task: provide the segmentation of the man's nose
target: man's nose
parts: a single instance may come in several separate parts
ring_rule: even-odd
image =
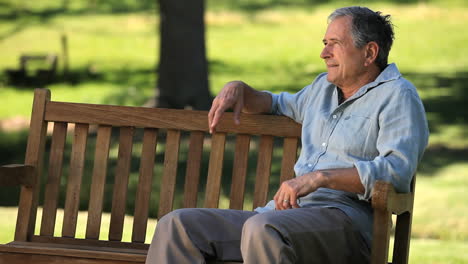
[[[325,46],[322,50],[321,54],[320,55],[321,58],[323,59],[330,58],[331,56],[331,54],[329,50],[328,46]]]

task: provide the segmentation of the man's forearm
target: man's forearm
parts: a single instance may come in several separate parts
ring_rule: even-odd
[[[323,187],[332,189],[345,191],[359,194],[363,194],[365,191],[365,189],[361,182],[357,168],[353,168],[333,169],[322,170],[313,172],[310,174],[320,174],[319,177],[315,176],[311,176],[312,182],[315,179],[320,179],[318,183],[319,187]]]
[[[246,113],[255,114],[266,113],[270,113],[271,109],[272,102],[272,98],[270,94],[265,92],[259,91],[256,90],[247,85],[246,86],[244,95],[244,99],[245,103],[242,112]]]

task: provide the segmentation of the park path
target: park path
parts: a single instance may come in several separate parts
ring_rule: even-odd
[[[29,124],[30,122],[29,118],[26,118],[21,116],[18,116],[14,117],[1,120],[0,121],[0,131],[7,132],[14,132],[24,130],[29,128]]]

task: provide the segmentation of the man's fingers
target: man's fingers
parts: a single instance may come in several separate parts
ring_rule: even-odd
[[[290,204],[292,208],[299,208],[299,205],[297,203],[297,194],[293,192],[294,193],[292,193],[290,198],[291,198]]]
[[[210,127],[210,131],[214,132],[222,116],[227,109],[228,107],[221,105],[219,106],[218,106],[214,112],[212,121],[211,122]]]
[[[214,100],[213,103],[213,104],[208,114],[208,124],[209,132],[212,133],[213,131],[212,126],[214,115],[215,112],[217,108],[217,105]]]
[[[216,126],[219,121],[215,120],[216,114],[218,111],[220,107],[220,106],[216,99],[215,99],[211,108],[208,115],[209,128],[209,132],[212,133],[214,133]]]
[[[233,110],[234,121],[236,125],[239,125],[240,123],[240,114],[243,106],[241,102],[237,102]]]

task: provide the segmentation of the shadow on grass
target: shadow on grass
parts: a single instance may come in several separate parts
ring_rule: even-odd
[[[92,0],[84,2],[85,1],[72,1],[76,3],[73,7],[69,6],[71,1],[66,0],[60,1],[50,1],[50,4],[42,5],[43,7],[38,7],[34,3],[28,4],[12,4],[13,0],[8,0],[0,4],[2,10],[0,13],[0,20],[12,20],[27,17],[33,20],[45,22],[59,15],[70,16],[76,16],[90,14],[114,14],[129,13],[145,11],[156,11],[157,1],[149,0],[131,1],[109,0],[104,1]]]
[[[437,175],[438,171],[443,168],[450,165],[458,163],[467,163],[468,152],[468,148],[451,148],[441,145],[434,145],[436,146],[431,146],[426,150],[422,160],[419,167],[418,171],[424,174],[424,175],[433,176]]]
[[[16,24],[12,29],[0,34],[0,40],[5,39],[31,26],[48,23],[57,16],[82,16],[90,14],[123,14],[139,12],[143,12],[157,15],[159,11],[157,0],[146,0],[132,1],[110,0],[103,1],[93,0],[75,0],[49,1],[39,5],[34,3],[34,1],[28,2],[15,3],[16,0],[4,0],[0,5],[0,21],[10,21],[15,20]],[[272,9],[293,7],[304,9],[315,9],[318,5],[339,1],[333,0],[244,0],[240,1],[224,0],[210,0],[205,5],[207,10],[220,10],[237,11],[252,14],[256,12]],[[421,0],[393,0],[392,2],[400,4],[413,4]],[[380,2],[377,0],[370,0],[367,2]],[[180,1],[182,6],[184,1]]]
[[[403,75],[415,84],[423,98],[429,119],[430,128],[432,134],[444,133],[444,129],[448,126],[459,127],[467,126],[468,107],[466,108],[468,101],[467,85],[468,81],[468,72],[459,72],[451,74],[433,73],[414,73],[408,72]],[[95,73],[94,77],[82,73],[83,69],[70,73],[75,83],[90,82],[115,83],[125,87],[150,85],[148,81],[149,76],[154,76],[154,71],[150,69],[129,69],[124,68],[110,73]],[[436,175],[440,169],[452,164],[466,161],[468,154],[468,147],[457,147],[452,144],[439,144],[428,147],[420,167],[420,171],[429,176]],[[0,164],[23,163],[27,139],[27,131],[13,132],[0,132]],[[260,89],[267,89],[275,92],[284,91],[295,92],[312,81],[318,72],[307,72],[298,70],[292,72],[289,80],[267,87],[256,87]],[[95,135],[91,134],[89,139],[83,188],[83,195],[89,195],[93,160]],[[163,149],[158,152],[156,159],[155,176],[153,184],[155,193],[152,197],[152,217],[157,211],[157,202],[159,198],[160,178],[162,174],[163,154]],[[222,193],[227,196],[230,192],[230,176],[232,172],[233,153],[226,153],[222,181]],[[185,154],[181,153],[179,162],[180,167],[177,175],[175,206],[180,207],[182,199],[183,181],[185,174]],[[136,192],[138,177],[139,158],[138,147],[135,147],[135,152],[131,161],[131,174],[129,184],[129,195]],[[2,188],[0,199],[2,205],[16,205],[18,190],[13,188],[6,189]],[[213,74],[225,72],[242,73],[242,69],[235,66],[231,66],[218,61],[210,64]],[[208,167],[209,152],[205,150],[201,169],[200,198],[202,203],[204,188]],[[118,103],[128,97],[128,90],[122,89],[107,99],[113,103]],[[249,162],[248,175],[254,175],[256,168],[256,155],[254,150],[249,156]],[[112,198],[112,191],[111,187],[106,187],[104,209],[110,211]],[[272,163],[279,165],[273,168],[273,175],[278,174],[281,154],[277,153]],[[255,184],[255,179],[250,177],[245,188],[252,194]],[[113,182],[114,169],[109,169],[106,186],[112,186]],[[127,212],[133,214],[133,202],[130,197],[127,206]],[[466,131],[462,131],[456,140],[466,140],[468,136]],[[110,157],[109,167],[114,168],[117,161],[116,157]],[[141,143],[141,133],[135,135],[135,146]],[[67,168],[64,168],[62,186],[66,185]],[[87,209],[88,201],[84,198],[80,208]],[[59,200],[62,204],[66,200],[63,191]],[[271,190],[275,190],[278,182],[273,181]],[[114,148],[117,141],[117,131],[113,139]],[[63,163],[66,164],[70,157],[66,156]],[[227,148],[232,148],[234,143],[228,143]],[[251,143],[256,146],[255,140]],[[162,140],[165,135],[160,135]],[[248,194],[247,199],[252,198]],[[163,144],[159,145],[164,148]]]

